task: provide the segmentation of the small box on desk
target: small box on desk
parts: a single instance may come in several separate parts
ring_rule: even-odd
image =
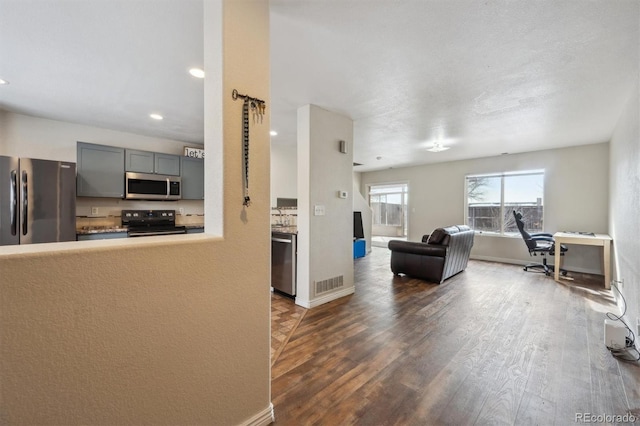
[[[366,248],[366,240],[364,239],[355,239],[353,243],[353,255],[354,259],[363,257],[365,256]]]

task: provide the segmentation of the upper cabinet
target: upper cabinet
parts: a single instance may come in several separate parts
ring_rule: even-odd
[[[176,155],[127,149],[125,151],[126,157],[125,166],[126,172],[154,173],[175,176],[180,176],[180,156]]]
[[[116,147],[77,142],[77,196],[124,198],[124,171],[125,149]]]
[[[159,153],[154,153],[154,167],[155,173],[160,174],[176,176],[181,176],[181,171],[180,166],[181,160],[180,162],[181,157],[176,155],[167,154]]]
[[[181,176],[181,185],[182,199],[195,200],[204,200],[204,160],[190,157],[184,157],[177,155],[128,149],[82,142],[77,142],[77,197],[94,197],[125,198],[125,172],[152,173],[171,176]]]
[[[181,157],[181,164],[182,176],[181,180],[182,186],[182,199],[200,200],[204,199],[204,159],[201,159],[189,157]]]
[[[127,149],[125,151],[126,154],[125,171],[130,172],[150,173],[154,173],[154,153],[152,152],[143,151]]]

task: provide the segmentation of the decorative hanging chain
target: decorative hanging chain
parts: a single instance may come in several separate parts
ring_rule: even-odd
[[[242,118],[243,134],[243,170],[244,180],[243,178],[244,200],[243,205],[247,207],[250,205],[249,188],[249,105],[250,101],[245,99],[243,103],[243,114]]]
[[[243,205],[247,207],[250,206],[251,202],[249,194],[249,138],[250,134],[249,117],[249,108],[252,111],[254,124],[257,122],[262,123],[263,118],[266,108],[265,101],[245,95],[240,95],[235,88],[232,92],[232,97],[235,101],[239,98],[244,99],[242,111],[242,129],[243,151],[243,196],[244,198]]]

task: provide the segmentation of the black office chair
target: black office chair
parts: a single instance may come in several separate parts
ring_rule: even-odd
[[[518,228],[527,246],[530,256],[537,256],[539,253],[543,259],[543,263],[530,263],[523,267],[524,271],[528,271],[528,269],[539,269],[546,274],[545,275],[550,276],[554,271],[554,265],[548,265],[546,254],[555,256],[555,242],[552,235],[548,233],[537,233],[529,234],[524,228],[524,223],[522,220],[522,214],[514,210],[513,213]],[[561,256],[567,251],[567,247],[560,244]],[[560,273],[566,277],[567,271],[563,269],[560,269]]]

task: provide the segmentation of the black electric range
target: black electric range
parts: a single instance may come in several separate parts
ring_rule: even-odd
[[[122,225],[128,227],[128,236],[131,237],[180,234],[186,234],[186,226],[175,226],[175,210],[122,210],[121,215]]]

